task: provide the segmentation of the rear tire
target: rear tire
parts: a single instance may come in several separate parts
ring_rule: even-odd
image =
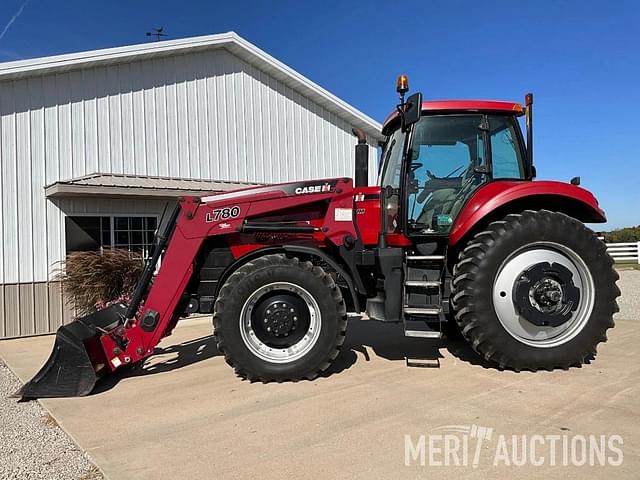
[[[464,336],[463,336],[459,326],[456,321],[454,313],[452,311],[446,315],[446,321],[442,325],[442,332],[448,340],[453,341],[459,341],[464,340]]]
[[[579,365],[595,356],[597,345],[607,339],[606,330],[614,326],[613,314],[618,311],[616,297],[621,294],[615,283],[619,278],[604,244],[580,222],[564,214],[541,210],[509,215],[500,221],[494,222],[472,239],[461,253],[453,272],[453,305],[462,334],[476,352],[502,368],[508,367],[517,371],[562,368]]]
[[[255,381],[296,381],[302,379],[312,379],[328,368],[332,360],[336,358],[344,341],[347,322],[346,307],[340,289],[329,274],[320,267],[309,262],[277,254],[260,257],[243,265],[230,276],[222,288],[215,302],[213,320],[218,349],[240,377]]]

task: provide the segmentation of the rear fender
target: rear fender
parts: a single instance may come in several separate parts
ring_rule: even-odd
[[[494,181],[478,189],[465,205],[457,217],[452,227],[449,238],[449,246],[454,247],[482,227],[491,222],[499,219],[510,213],[515,213],[528,209],[544,209],[564,213],[586,223],[602,223],[606,222],[605,212],[600,208],[596,199],[592,193],[585,189],[571,184],[554,181]]]

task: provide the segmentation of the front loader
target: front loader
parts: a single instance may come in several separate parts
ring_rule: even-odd
[[[535,180],[532,150],[532,96],[527,94],[525,106],[513,102],[456,100],[423,102],[419,92],[404,100],[408,87],[405,75],[398,80],[400,103],[384,124],[385,143],[378,186],[367,187],[367,146],[363,133],[357,132],[355,185],[351,178],[335,178],[256,187],[217,195],[183,198],[156,235],[154,248],[129,304],[114,305],[59,328],[52,355],[39,372],[16,394],[23,398],[78,396],[90,393],[98,378],[149,357],[160,340],[170,334],[180,318],[192,313],[212,314],[217,347],[240,377],[265,382],[310,379],[325,371],[338,354],[345,337],[348,312],[365,313],[373,320],[403,324],[405,336],[438,339],[445,332],[458,331],[478,354],[499,367],[520,370],[566,368],[589,361],[613,324],[618,278],[604,245],[582,222],[606,222],[605,215],[594,196],[577,184]],[[522,136],[517,117],[526,117],[527,143]],[[163,263],[154,279],[153,275],[161,254]]]

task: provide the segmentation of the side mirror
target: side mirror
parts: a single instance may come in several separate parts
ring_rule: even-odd
[[[398,107],[402,120],[402,130],[407,131],[411,125],[415,124],[420,119],[422,102],[422,94],[418,92],[409,97],[406,101]]]

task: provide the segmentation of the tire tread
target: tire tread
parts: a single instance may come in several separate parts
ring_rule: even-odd
[[[455,320],[458,324],[463,335],[475,351],[486,360],[497,365],[502,369],[508,367],[517,371],[561,368],[567,369],[573,366],[581,365],[597,354],[597,343],[607,341],[606,331],[614,326],[613,314],[619,310],[616,299],[621,293],[615,283],[620,277],[613,267],[614,262],[607,253],[604,243],[598,240],[592,232],[580,222],[564,214],[545,210],[526,210],[520,213],[510,214],[501,220],[490,223],[486,229],[476,234],[465,248],[461,250],[453,270],[452,291],[452,302],[455,312]],[[478,308],[475,301],[475,296],[481,287],[477,282],[477,278],[484,261],[496,244],[504,240],[512,230],[523,229],[558,229],[574,236],[584,249],[595,249],[599,261],[590,264],[593,277],[599,276],[605,285],[609,285],[610,291],[604,292],[606,316],[599,323],[599,330],[590,344],[573,353],[573,357],[560,355],[551,361],[523,361],[510,357],[503,346],[498,343],[486,333],[488,322],[498,321]]]
[[[331,275],[322,268],[307,260],[303,261],[296,257],[290,257],[283,254],[270,254],[255,259],[243,265],[230,275],[221,289],[214,305],[213,323],[214,329],[214,337],[216,341],[218,350],[224,357],[226,363],[232,367],[237,375],[252,382],[268,383],[274,380],[278,382],[291,381],[295,382],[304,379],[312,380],[327,370],[332,362],[338,355],[345,339],[347,324],[347,312],[342,293]],[[309,371],[297,376],[290,375],[274,379],[261,375],[256,374],[244,367],[226,346],[224,331],[222,326],[225,301],[232,295],[241,280],[261,270],[281,265],[300,270],[319,279],[329,291],[330,296],[335,303],[338,314],[338,327],[333,346],[328,359]]]

